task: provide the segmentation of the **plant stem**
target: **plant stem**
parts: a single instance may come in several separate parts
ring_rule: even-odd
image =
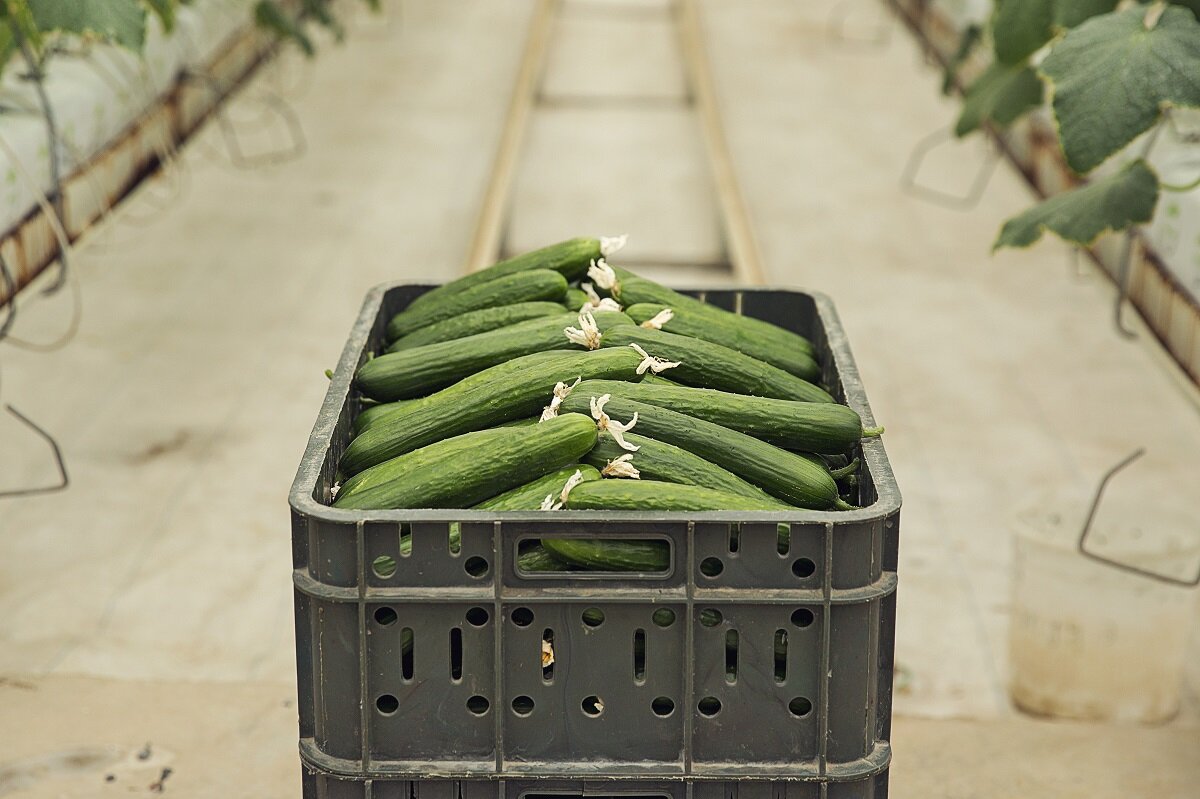
[[[1160,187],[1165,190],[1180,193],[1189,192],[1200,187],[1200,176],[1197,179],[1187,184],[1171,184],[1160,181]]]

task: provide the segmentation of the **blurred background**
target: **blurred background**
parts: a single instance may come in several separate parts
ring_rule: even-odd
[[[1200,649],[1193,637],[1200,555],[1200,206],[1200,121],[1179,110],[1121,132],[1097,171],[1058,137],[1060,119],[1040,84],[1069,44],[1045,44],[1078,20],[1057,17],[1043,40],[1013,46],[989,0],[388,0],[377,3],[198,0],[187,3],[107,4],[97,19],[21,19],[10,2],[0,33],[0,299],[0,797],[88,797],[161,792],[185,797],[299,796],[287,490],[363,293],[382,281],[437,282],[570,236],[630,235],[616,262],[673,286],[760,284],[824,291],[838,305],[905,499],[900,556],[891,795],[899,798],[1200,796]],[[1156,29],[1176,35],[1191,66],[1200,27],[1183,3],[1164,11]],[[1050,228],[1036,248],[993,247],[1003,224],[1009,241]],[[1019,217],[1045,196],[1069,199],[1053,214]],[[1115,474],[1094,508],[1104,475],[1137,450],[1145,453]],[[1192,95],[1170,85],[1161,96],[1183,106]],[[1076,549],[1090,514],[1089,551],[1113,565]],[[1152,165],[1153,200],[1136,169]]]

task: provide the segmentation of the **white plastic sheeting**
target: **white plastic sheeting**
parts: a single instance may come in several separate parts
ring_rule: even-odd
[[[61,135],[58,144],[64,178],[114,140],[171,88],[184,68],[201,69],[237,31],[252,23],[252,0],[200,0],[178,9],[175,30],[165,35],[156,16],[149,17],[145,50],[141,55],[107,44],[80,45],[75,52],[58,54],[48,60],[45,84]],[[48,134],[34,85],[24,77],[18,56],[0,79],[0,133],[8,146],[0,149],[0,235],[9,231],[36,206],[38,197],[51,189]]]

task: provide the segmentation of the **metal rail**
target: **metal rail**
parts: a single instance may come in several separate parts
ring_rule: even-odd
[[[690,90],[690,101],[694,106],[716,195],[727,252],[726,257],[736,279],[740,284],[761,285],[766,281],[761,254],[750,220],[749,210],[740,186],[722,123],[697,0],[674,0],[671,17],[675,23]],[[552,31],[561,11],[561,0],[539,0],[533,16],[499,144],[467,254],[464,272],[477,271],[499,260],[502,256],[513,186],[530,117],[539,102],[538,92]]]

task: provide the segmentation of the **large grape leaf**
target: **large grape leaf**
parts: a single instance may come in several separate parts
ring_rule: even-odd
[[[995,61],[966,89],[963,108],[955,128],[955,134],[961,138],[977,129],[987,120],[1001,127],[1007,126],[1027,111],[1041,105],[1043,97],[1043,84],[1033,69],[1026,64],[1010,66]]]
[[[144,7],[136,0],[28,0],[28,4],[38,28],[44,32],[58,31],[67,33],[96,35],[135,51],[140,51],[144,43],[146,26],[146,15]]]
[[[1041,64],[1041,71],[1053,85],[1053,108],[1068,166],[1080,174],[1088,172],[1158,122],[1165,106],[1200,106],[1200,23],[1190,11],[1179,7],[1167,7],[1153,29],[1145,25],[1147,9],[1136,6],[1127,10],[1093,18],[1067,33]]]
[[[1066,240],[1089,246],[1103,231],[1123,230],[1133,225],[1147,222],[1152,218],[1159,194],[1158,177],[1144,160],[1137,159],[1111,175],[1075,189],[1053,196],[1005,223],[992,249],[1007,247],[1027,247],[1036,242],[1047,228]]]
[[[1053,24],[1057,27],[1067,29],[1075,27],[1091,17],[1111,12],[1119,5],[1119,0],[1053,0],[1054,9],[1053,16]]]
[[[1059,30],[1073,28],[1091,17],[1112,12],[1121,0],[998,0],[997,7],[992,19],[992,35],[995,53],[998,60],[1011,65],[1019,64],[1052,40]],[[1182,0],[1188,2],[1200,4],[1200,0]]]
[[[1004,64],[1018,65],[1049,41],[1053,37],[1054,0],[997,0],[997,7],[992,20],[992,35],[994,48],[997,59]]]

